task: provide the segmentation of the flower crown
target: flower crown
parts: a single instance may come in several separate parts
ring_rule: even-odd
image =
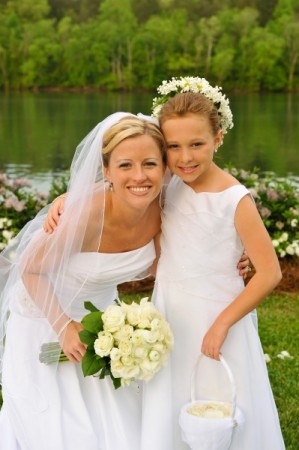
[[[217,109],[220,120],[220,125],[224,134],[233,127],[233,116],[229,105],[229,101],[221,91],[222,87],[212,87],[205,78],[193,77],[183,77],[177,78],[173,77],[170,81],[163,81],[161,85],[156,89],[160,96],[153,99],[152,112],[152,116],[158,118],[163,105],[167,102],[168,99],[174,96],[178,93],[184,93],[188,92],[201,93],[213,102]]]

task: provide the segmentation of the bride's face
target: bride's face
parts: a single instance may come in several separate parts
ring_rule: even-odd
[[[143,209],[148,207],[159,194],[161,189],[165,166],[162,160],[161,152],[155,140],[150,135],[143,135],[125,139],[115,147],[111,154],[108,166],[105,170],[105,176],[113,186],[113,197],[131,207]]]

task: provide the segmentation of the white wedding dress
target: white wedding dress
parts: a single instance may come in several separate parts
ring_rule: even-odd
[[[162,225],[161,253],[153,296],[153,300],[169,322],[174,333],[174,347],[169,365],[158,373],[152,381],[144,386],[142,438],[141,450],[185,450],[189,448],[181,439],[179,424],[179,415],[181,407],[190,401],[190,381],[192,372],[200,351],[203,337],[217,316],[244,288],[243,279],[239,276],[236,266],[244,249],[235,229],[234,222],[235,210],[241,198],[249,193],[243,185],[237,185],[218,193],[197,193],[174,175],[167,190]],[[236,380],[237,394],[237,404],[244,414],[245,421],[243,426],[235,428],[230,450],[284,450],[284,446],[276,408],[270,386],[262,349],[257,330],[256,317],[252,312],[231,327],[222,349],[222,353],[229,365]],[[197,397],[202,399],[231,400],[230,384],[221,363],[205,357],[201,357],[196,379]]]
[[[141,394],[137,383],[115,390],[110,379],[100,380],[96,377],[83,377],[80,365],[68,362],[47,366],[39,362],[40,347],[47,335],[47,342],[58,340],[45,318],[39,318],[39,312],[26,292],[24,285],[18,285],[15,291],[15,298],[12,304],[7,333],[3,374],[3,395],[4,401],[0,416],[0,450],[140,450],[141,408]],[[88,300],[102,310],[114,302],[117,297],[117,284],[142,277],[155,258],[155,251],[153,241],[142,248],[124,253],[111,254],[91,253],[81,253],[74,257],[69,267],[68,275],[61,298],[68,298],[68,290],[74,293],[73,286],[77,283],[81,286],[84,281],[82,290],[70,313],[70,317],[78,321],[89,312],[84,309],[84,301]]]

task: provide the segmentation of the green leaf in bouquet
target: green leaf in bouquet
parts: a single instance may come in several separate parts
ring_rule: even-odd
[[[94,306],[90,301],[86,301],[85,303],[84,301],[84,305],[85,309],[89,310],[91,312],[96,312],[100,310]]]
[[[117,389],[121,387],[121,378],[115,378],[110,371],[110,375],[115,389]]]
[[[83,318],[81,322],[84,328],[88,331],[92,333],[96,333],[97,334],[98,332],[103,330],[103,325],[102,316],[103,312],[101,311],[95,311],[97,312],[92,312],[83,317]]]
[[[80,340],[85,344],[87,344],[89,350],[93,349],[94,347],[94,343],[97,338],[97,334],[95,333],[91,333],[91,332],[84,329],[85,330],[80,331],[79,334]]]
[[[81,365],[84,376],[88,376],[93,375],[97,373],[104,367],[106,363],[104,359],[97,356],[95,354],[93,351],[87,349],[87,350],[82,360]]]

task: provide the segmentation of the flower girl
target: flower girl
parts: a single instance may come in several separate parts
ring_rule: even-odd
[[[270,239],[248,190],[233,177],[217,166],[214,157],[227,131],[234,126],[228,100],[218,87],[212,87],[205,79],[188,77],[164,82],[158,89],[160,96],[154,100],[153,115],[158,117],[167,145],[167,162],[173,176],[167,189],[162,219],[161,254],[157,269],[156,282],[153,298],[170,323],[174,334],[174,347],[171,357],[171,364],[160,372],[155,380],[144,387],[142,443],[141,450],[183,450],[189,448],[182,440],[179,425],[180,408],[190,400],[190,378],[198,356],[201,352],[208,358],[203,358],[196,381],[196,385],[201,395],[208,399],[225,400],[229,398],[229,386],[218,357],[222,353],[235,376],[238,404],[245,417],[244,425],[235,428],[230,450],[281,450],[285,448],[257,329],[254,310],[282,279],[279,264]],[[236,264],[245,247],[256,272],[245,287],[236,269]]]

